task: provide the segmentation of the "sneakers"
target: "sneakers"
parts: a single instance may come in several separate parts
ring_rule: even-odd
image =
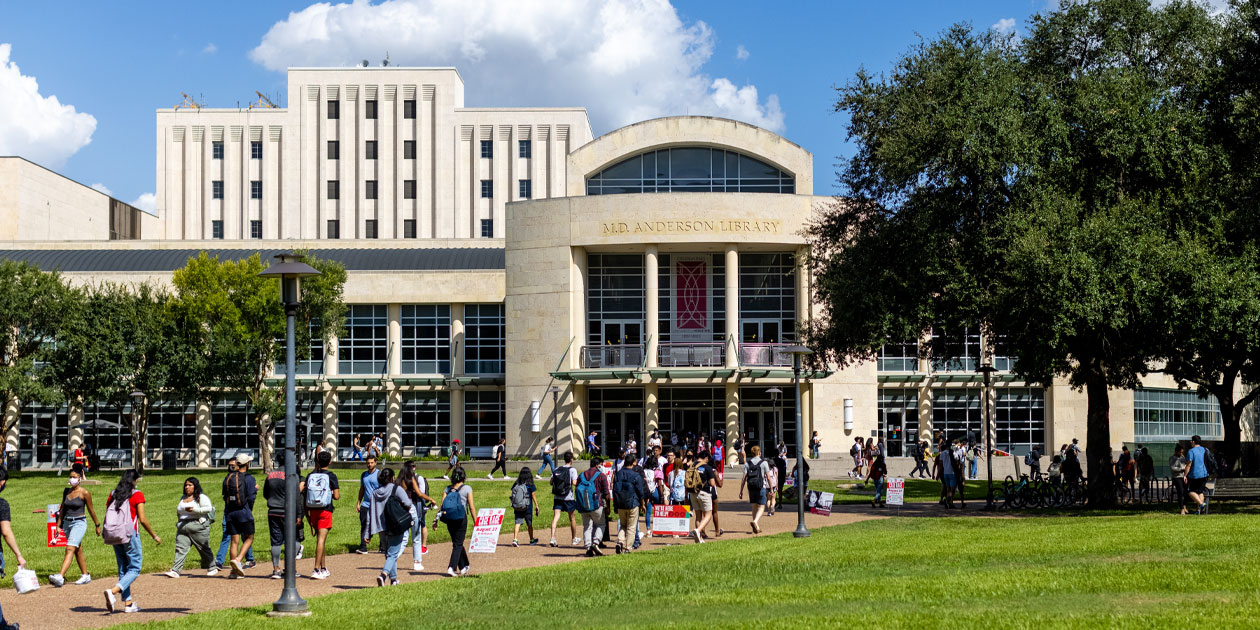
[[[214,576],[218,574],[220,569],[216,566],[211,566],[207,571],[207,576]]]
[[[552,547],[557,547],[558,543],[556,539],[555,538],[551,538],[549,542],[549,546]]]
[[[180,574],[174,570],[170,570],[162,574],[170,578],[179,578]]]
[[[697,529],[692,532],[694,538],[697,543],[702,544],[705,542],[701,531]]]
[[[460,575],[456,573],[454,569],[448,567],[447,572],[446,572],[448,576],[453,577],[457,577]]]
[[[48,578],[49,582],[56,587],[60,587],[64,585],[65,581],[64,577],[60,574],[51,574]]]
[[[283,571],[279,569],[275,569],[271,575],[271,579],[283,579],[284,575],[283,576]]]
[[[298,548],[295,559],[300,561],[303,557],[304,547],[302,543],[298,543]]]
[[[322,580],[326,579],[331,576],[327,568],[314,568],[310,576],[313,579],[318,580]]]
[[[231,564],[231,574],[238,577],[244,577],[244,566],[240,561],[236,560],[232,560],[230,564]]]
[[[535,479],[537,480],[541,480],[542,478],[543,477],[539,475],[535,475]]]
[[[588,557],[594,557],[594,547],[587,547],[586,549],[585,556]]]
[[[591,550],[595,556],[603,556],[604,554],[599,545],[592,545]]]
[[[251,569],[255,567],[257,563],[253,560],[247,560],[245,564],[244,565],[244,569]]]
[[[581,546],[583,543],[583,539],[578,537],[574,537],[572,541],[572,546]]]
[[[447,475],[443,475],[441,478],[444,480],[449,480],[449,476]]]
[[[369,552],[366,548],[361,546],[362,547],[356,548],[355,553],[362,555],[365,555],[369,553]]]
[[[641,540],[637,539],[636,539],[631,548],[636,550],[640,548],[641,546]]]
[[[470,571],[470,566],[465,566],[459,570],[459,575],[462,576],[466,574]]]
[[[519,547],[519,543],[517,539],[513,539],[511,544],[512,544],[513,547]]]
[[[113,613],[116,612],[117,604],[117,600],[112,589],[106,589],[104,593],[106,603],[106,607],[109,613]]]
[[[78,580],[73,583],[76,585],[85,585],[91,583],[92,579],[90,574],[83,574]]]
[[[619,543],[616,545],[615,554],[620,556],[623,552],[623,545]]]
[[[416,561],[417,562],[413,562],[412,570],[415,571],[423,571],[424,569],[422,562]]]
[[[495,478],[491,475],[489,473],[486,477],[487,479],[492,480]]]
[[[529,542],[530,545],[536,545],[540,542],[538,538],[531,538]]]
[[[378,587],[383,587],[387,584],[388,578],[387,574],[381,573],[376,578],[376,582]]]
[[[141,611],[140,607],[133,602],[133,603],[126,605],[123,612],[126,613],[137,613]]]
[[[395,586],[399,585],[399,580],[395,579],[392,579],[389,584],[391,586]]]

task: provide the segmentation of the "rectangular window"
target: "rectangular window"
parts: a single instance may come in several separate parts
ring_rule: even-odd
[[[980,361],[980,336],[978,328],[964,328],[960,335],[941,329],[933,332],[934,353],[939,353],[939,358],[934,358],[932,364],[934,370],[948,372],[967,371],[975,371]]]
[[[465,372],[471,374],[502,374],[504,370],[505,332],[504,304],[467,304],[465,308]]]
[[[387,394],[373,392],[371,393],[348,393],[339,395],[337,411],[338,429],[338,448],[343,449],[350,449],[353,445],[356,436],[361,436],[360,445],[379,433],[383,435],[387,432]]]
[[[403,114],[405,119],[416,119],[416,102],[413,98],[412,100],[403,100]]]
[[[451,374],[451,321],[449,305],[440,305],[403,305],[401,312],[401,337],[400,344],[403,374]]]
[[[309,347],[309,358],[302,359],[299,353],[295,368],[295,375],[318,375],[323,373],[324,349],[322,330],[318,319],[312,319],[308,325]],[[276,341],[278,351],[277,355],[279,359],[275,364],[274,370],[277,376],[285,375],[285,340],[282,334]],[[297,419],[301,420],[303,416],[299,415]]]
[[[405,219],[403,222],[403,238],[417,238],[416,227],[416,221],[413,219]]]
[[[403,144],[403,159],[415,159],[415,141],[409,140],[405,140]]]
[[[224,199],[224,184],[222,180],[214,180],[212,183],[212,198],[220,200]]]
[[[596,253],[588,255],[588,274],[586,302],[589,356],[582,356],[584,367],[625,367],[632,364],[637,367],[644,359],[642,350],[645,310],[645,281],[644,258],[642,254],[603,254]],[[617,346],[619,349],[609,351],[599,350],[603,346]],[[715,280],[714,286],[720,287],[724,285]],[[721,312],[721,308],[715,305],[715,311]],[[662,268],[668,269],[670,265],[662,264]]]
[[[1044,390],[1039,388],[996,388],[995,415],[995,444],[997,448],[1010,452],[1018,456],[1028,453],[1034,446],[1046,453],[1045,432],[1045,411]],[[978,439],[984,434],[977,433]]]
[[[1005,335],[995,335],[993,339],[992,359],[994,367],[999,371],[1012,371],[1016,368],[1017,360]]]
[[[480,234],[482,238],[493,238],[493,219],[482,219],[480,222]]]
[[[378,198],[377,180],[367,180],[364,187],[365,199],[374,200]]]
[[[222,160],[224,156],[224,143],[221,141],[213,141],[212,144],[212,159],[218,160]]]
[[[465,392],[465,444],[470,447],[487,447],[496,445],[505,432],[505,396],[503,390],[470,390]]]
[[[404,199],[416,199],[416,180],[404,180],[404,186],[403,195]]]
[[[339,199],[339,180],[329,180],[327,183],[327,198],[330,200],[335,200]]]
[[[234,397],[218,398],[211,408],[211,449],[257,449],[259,445],[257,431],[253,418],[252,409],[247,399]]]
[[[365,142],[365,159],[372,160],[378,159],[377,154],[377,141],[371,140]]]
[[[1219,407],[1214,398],[1200,398],[1195,390],[1157,389],[1143,389],[1134,390],[1134,441],[1170,441],[1184,440],[1193,435],[1199,435],[1206,440],[1217,440],[1223,438],[1223,423]]]
[[[518,157],[523,158],[532,158],[532,143],[528,140],[520,140],[518,143]]]
[[[372,239],[378,238],[377,220],[373,219],[365,220],[365,238]]]
[[[258,180],[252,180],[250,183],[250,199],[262,199],[262,182]]]
[[[739,290],[740,339],[746,344],[769,344],[795,342],[796,338],[796,255],[789,253],[749,253],[740,255]]]
[[[918,370],[918,344],[916,340],[898,343],[890,342],[881,347],[878,358],[878,371],[897,371],[914,372]]]
[[[250,237],[253,239],[262,239],[262,222],[259,220],[250,220]]]
[[[493,198],[493,182],[490,180],[480,180],[480,194],[481,198]]]
[[[326,104],[327,119],[339,119],[339,101],[335,100],[328,100]]]
[[[196,404],[164,400],[154,402],[150,411],[147,441],[149,449],[188,449],[195,452],[196,447]],[[57,428],[59,433],[65,425],[59,422]],[[61,443],[61,435],[54,441]]]
[[[339,220],[333,219],[327,220],[327,230],[326,234],[328,239],[340,239],[339,228]]]
[[[493,158],[493,141],[489,140],[480,140],[480,154],[481,158]]]
[[[327,143],[327,159],[334,160],[339,159],[339,141],[335,140],[329,140]]]
[[[933,393],[932,418],[932,431],[940,431],[946,439],[966,439],[969,430],[976,439],[982,439],[984,428],[981,403],[981,390],[977,388],[937,390]]]
[[[530,199],[532,196],[532,181],[528,179],[523,179],[518,181],[518,188],[519,198],[524,199]]]
[[[347,375],[360,374],[385,375],[387,368],[388,344],[388,324],[387,309],[385,305],[349,305],[346,320],[345,332],[338,342],[338,363],[339,373]]]
[[[419,391],[417,392],[402,392],[400,428],[403,449],[414,448],[414,456],[436,455],[442,447],[447,447],[451,443],[450,408],[449,393],[444,391]]]
[[[212,220],[212,239],[224,239],[224,229],[222,220]]]
[[[377,100],[367,100],[365,103],[365,119],[377,119]]]
[[[258,141],[251,141],[250,152],[251,150],[251,159],[259,160],[262,159],[262,142]]]

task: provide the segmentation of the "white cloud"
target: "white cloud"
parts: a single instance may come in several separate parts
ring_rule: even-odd
[[[1198,4],[1204,5],[1212,15],[1218,15],[1230,9],[1230,5],[1229,0],[1192,0]],[[1171,0],[1152,0],[1151,4],[1156,7],[1161,7],[1170,3]]]
[[[129,204],[151,214],[156,214],[156,198],[154,193],[143,193]]]
[[[106,195],[111,196],[113,195],[112,191],[108,187],[102,183],[93,183],[90,187]]]
[[[1007,34],[1013,31],[1016,25],[1016,20],[1013,18],[1004,18],[993,24],[991,28],[1003,34]]]
[[[17,64],[10,61],[11,44],[0,44],[0,155],[18,155],[50,168],[60,168],[68,158],[90,142],[97,123],[93,116],[76,111],[72,105],[62,105],[56,96],[41,96],[36,78],[22,75]]]
[[[217,47],[212,41],[204,47],[201,52],[204,54],[212,54],[217,51]]]
[[[741,61],[746,60],[751,56],[749,52],[744,45],[741,44],[737,46],[736,53],[736,58]]]
[[[696,114],[732,117],[782,133],[785,117],[773,95],[760,101],[755,85],[736,86],[730,80],[705,74],[703,68],[713,55],[715,36],[705,22],[683,23],[668,0],[564,0],[519,0],[509,8],[492,0],[445,2],[441,0],[386,0],[378,4],[357,0],[351,3],[318,3],[296,12],[272,26],[249,56],[265,67],[278,71],[294,66],[352,66],[367,58],[375,64],[388,52],[394,65],[457,66],[466,81],[466,104],[470,106],[587,106],[596,134],[639,120],[667,115]]]

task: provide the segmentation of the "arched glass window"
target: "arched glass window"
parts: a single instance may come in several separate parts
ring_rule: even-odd
[[[665,192],[754,192],[791,194],[795,193],[793,176],[750,156],[717,148],[699,147],[676,147],[642,153],[613,165],[587,179],[587,195]]]

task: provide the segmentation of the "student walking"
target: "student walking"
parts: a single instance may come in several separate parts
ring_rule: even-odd
[[[441,505],[439,517],[448,527],[452,550],[448,566],[447,574],[452,577],[464,576],[470,569],[469,557],[464,545],[466,538],[469,514],[475,515],[476,511],[472,488],[466,484],[466,474],[462,466],[455,466],[450,475],[451,485],[447,487]]]
[[[539,514],[537,505],[536,488],[533,482],[533,475],[528,467],[522,467],[515,482],[510,491],[510,503],[514,513],[514,529],[512,547],[519,547],[519,534],[522,523],[527,526],[530,545],[536,545],[538,541],[534,534],[533,517]]]
[[[459,465],[460,449],[460,441],[457,439],[452,442],[448,458],[448,465],[446,471],[442,477],[445,480],[449,480],[451,472]]]
[[[1179,443],[1175,447],[1174,453],[1169,459],[1170,476],[1174,492],[1179,502],[1181,515],[1189,514],[1186,507],[1186,495],[1187,485],[1186,478],[1188,466],[1185,447]]]
[[[378,473],[379,486],[370,496],[368,525],[370,533],[381,538],[386,550],[383,569],[376,579],[377,586],[397,585],[397,561],[404,547],[404,537],[412,527],[414,518],[413,511],[414,504],[405,488],[395,483],[395,474],[391,468],[386,467]]]
[[[696,465],[687,472],[686,483],[687,489],[691,496],[692,505],[697,519],[693,534],[697,543],[704,543],[703,531],[712,517],[714,505],[713,498],[722,484],[722,480],[715,474],[710,463],[710,455],[703,450],[696,453],[697,461]]]
[[[271,579],[283,579],[284,575],[280,565],[285,544],[285,512],[287,500],[287,481],[284,469],[287,453],[281,450],[277,455],[277,469],[268,474],[264,482],[263,494],[267,505],[267,519],[272,565],[273,569]],[[304,484],[301,480],[301,474],[299,469],[295,474],[298,478],[298,508],[295,526],[295,541],[297,546],[294,558],[299,560],[303,557],[305,534],[301,515],[305,512],[302,505]]]
[[[1210,453],[1202,446],[1200,436],[1195,435],[1191,438],[1192,446],[1186,454],[1187,472],[1187,495],[1196,506],[1196,511],[1201,513],[1205,505],[1206,485],[1211,474],[1215,472],[1216,465]]]
[[[686,486],[685,482],[686,472],[689,462],[685,457],[680,460],[675,458],[673,451],[669,451],[669,458],[672,462],[672,468],[668,473],[667,479],[668,489],[668,497],[670,505],[685,505],[687,501]]]
[[[941,480],[941,503],[948,509],[953,509],[953,498],[956,484],[952,450],[947,446],[939,451],[937,456],[933,476]]]
[[[616,550],[616,554],[629,553],[631,550],[626,539],[628,530],[632,529],[635,533],[631,541],[637,548],[638,517],[640,509],[644,506],[649,494],[643,472],[630,464],[615,473],[613,481],[612,493],[613,505],[617,512],[619,523]]]
[[[597,455],[590,460],[590,468],[579,476],[574,491],[575,500],[583,521],[583,542],[586,548],[586,557],[603,556],[599,546],[602,541],[607,523],[604,511],[611,493],[607,479],[600,470],[603,460]]]
[[[495,471],[496,472],[502,468],[504,481],[508,479],[508,474],[506,466],[506,442],[505,438],[500,438],[497,444],[493,448],[494,466],[486,478],[493,480]]]
[[[578,479],[578,473],[572,464],[574,457],[573,451],[566,451],[563,455],[564,465],[553,473],[550,483],[553,496],[553,521],[551,525],[549,546],[554,547],[558,545],[555,535],[556,527],[563,512],[568,515],[571,534],[571,544],[576,547],[582,543],[582,539],[578,536],[574,513],[577,507],[574,492]]]
[[[377,464],[377,459],[375,455],[369,454],[366,459],[366,470],[360,475],[360,485],[355,509],[359,517],[361,534],[359,547],[355,551],[359,554],[368,554],[367,546],[372,536],[369,532],[368,513],[365,511],[369,508],[371,495],[379,486]],[[380,541],[380,549],[384,551],[384,542]]]
[[[333,524],[334,502],[340,499],[339,484],[336,474],[328,470],[332,457],[330,452],[322,451],[315,456],[315,469],[307,475],[304,484],[305,504],[309,523],[316,537],[316,548],[315,563],[310,578],[319,580],[326,579],[331,575],[326,565],[326,541]]]
[[[777,508],[779,493],[778,488],[780,487],[779,480],[779,471],[773,462],[766,461],[763,457],[769,468],[765,484],[766,498],[766,516],[773,516]]]
[[[645,507],[645,519],[647,535],[651,536],[654,506],[662,504],[663,498],[662,494],[665,484],[659,455],[660,447],[654,447],[654,454],[650,454],[645,458],[643,468],[643,476],[648,492],[647,503]],[[636,549],[641,545],[636,528],[636,540],[633,546]]]
[[[106,606],[109,613],[116,613],[120,599],[124,605],[123,610],[127,614],[141,611],[132,596],[131,585],[140,574],[143,558],[139,527],[143,526],[158,546],[162,542],[148,522],[145,510],[145,496],[137,488],[139,473],[134,470],[126,470],[115,489],[107,498],[107,507],[102,534],[105,543],[113,546],[119,575],[118,583],[113,587],[104,591]]]
[[[395,483],[400,486],[407,492],[413,503],[411,510],[413,521],[410,531],[404,535],[403,545],[404,549],[408,544],[408,536],[412,545],[413,563],[412,571],[423,571],[422,555],[427,554],[427,541],[429,530],[426,522],[427,506],[437,503],[428,494],[427,480],[416,473],[416,465],[414,461],[408,461],[404,465],[397,478]]]
[[[360,433],[356,433],[352,442],[352,450],[351,461],[362,461],[363,457],[362,438]]]
[[[65,583],[64,575],[69,568],[72,560],[77,560],[81,576],[74,584],[81,585],[91,583],[91,577],[87,570],[82,542],[87,530],[86,521],[87,515],[91,516],[96,534],[100,534],[100,523],[94,510],[91,494],[81,483],[84,478],[84,466],[75,462],[69,474],[69,487],[64,491],[58,515],[58,526],[66,535],[67,540],[64,558],[59,572],[49,576],[49,582],[58,588]]]
[[[176,579],[181,576],[185,560],[190,548],[195,548],[200,556],[201,568],[207,570],[207,576],[215,576],[218,572],[209,543],[209,534],[214,512],[213,506],[209,497],[205,495],[198,479],[191,476],[184,481],[183,495],[177,505],[177,524],[174,562],[171,569],[163,575]]]
[[[10,507],[6,499],[0,498],[0,534],[9,548],[15,555],[19,568],[26,568],[26,563],[18,545],[16,538],[12,530]],[[0,630],[19,630],[19,624],[10,624],[5,618],[0,608]],[[2,492],[7,484],[8,472],[4,467],[0,466],[0,492]]]
[[[548,437],[542,446],[541,451],[542,464],[536,476],[536,479],[543,479],[543,473],[549,469],[551,474],[554,474],[556,469],[553,457],[555,447],[553,438]]]
[[[759,521],[766,509],[767,501],[766,495],[767,481],[770,475],[770,465],[760,457],[760,447],[754,444],[750,449],[751,457],[745,467],[744,476],[740,483],[739,498],[743,500],[745,487],[748,489],[749,501],[753,505],[750,525],[754,534],[760,534]]]
[[[231,542],[231,537],[227,531],[228,525],[228,521],[225,517],[221,523],[221,541],[216,554],[216,566],[219,571],[227,568],[228,554]],[[246,562],[244,568],[249,569],[255,567],[252,545],[246,556]],[[229,474],[239,470],[236,457],[228,461],[228,468]]]
[[[809,445],[811,458],[815,459],[819,459],[822,440],[817,431],[813,431],[812,434]]]
[[[231,537],[230,553],[231,557],[231,570],[229,577],[234,579],[244,577],[246,554],[252,547],[255,531],[255,523],[253,515],[253,507],[257,494],[257,484],[253,476],[248,473],[249,455],[241,454],[236,459],[238,467],[237,471],[229,474],[223,482],[223,491],[225,518],[227,525],[227,532]]]
[[[875,494],[872,501],[872,507],[886,507],[885,496],[887,481],[887,470],[886,461],[884,455],[880,453],[871,465],[866,477],[866,481],[873,481],[875,489]]]

